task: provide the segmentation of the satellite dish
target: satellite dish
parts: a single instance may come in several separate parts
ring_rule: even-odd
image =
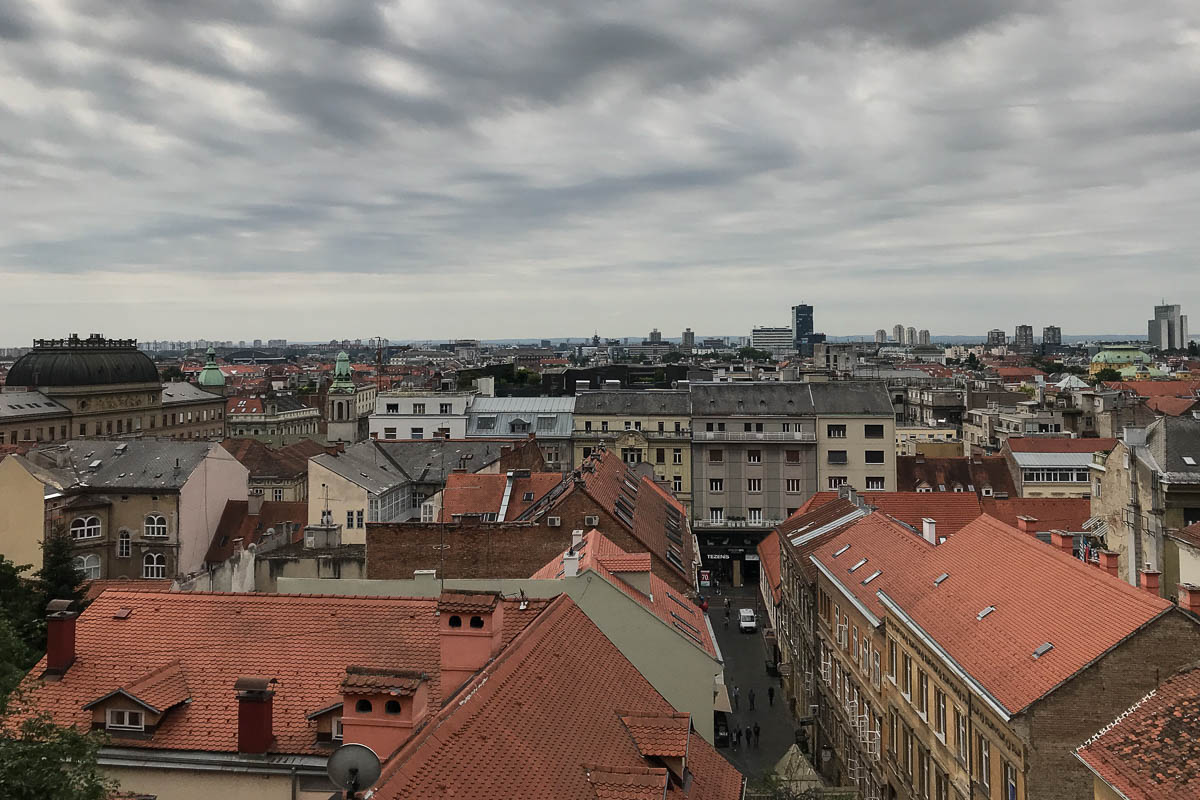
[[[331,754],[327,762],[327,773],[335,785],[352,793],[370,788],[379,779],[381,772],[380,760],[372,749],[362,744],[350,743],[341,746]]]

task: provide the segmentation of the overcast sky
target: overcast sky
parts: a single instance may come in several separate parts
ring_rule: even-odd
[[[1163,294],[1200,319],[1200,4],[1194,0],[727,0],[554,0],[407,0],[391,3],[230,0],[0,0],[0,344],[87,331],[143,338],[519,337],[663,332],[747,333],[753,324],[786,324],[790,304],[815,304],[818,329],[833,334],[869,333],[899,322],[951,335],[1059,323],[1066,333],[1140,332]]]

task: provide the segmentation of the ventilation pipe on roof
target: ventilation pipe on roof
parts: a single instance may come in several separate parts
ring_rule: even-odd
[[[273,730],[273,691],[270,687],[273,680],[254,677],[242,677],[237,680],[234,687],[238,703],[238,753],[263,754],[267,753],[274,739]]]
[[[573,547],[563,556],[563,578],[569,578],[578,576],[580,556]]]
[[[61,677],[75,661],[76,620],[79,613],[72,610],[73,600],[57,599],[50,602],[47,607],[47,663],[45,673],[46,677]]]

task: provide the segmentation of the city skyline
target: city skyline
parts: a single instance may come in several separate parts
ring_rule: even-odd
[[[1145,307],[1169,286],[1184,285],[1172,302],[1197,308],[1200,298],[1185,282],[1200,254],[1186,200],[1200,192],[1194,117],[1199,9],[1189,4],[921,4],[920,11],[828,2],[728,8],[720,16],[689,6],[649,13],[635,4],[570,5],[529,16],[514,6],[463,1],[451,7],[309,7],[256,4],[163,6],[130,16],[121,4],[29,6],[0,23],[6,228],[0,236],[0,273],[9,303],[0,340],[20,342],[42,334],[47,316],[68,316],[75,330],[111,329],[117,317],[139,338],[169,329],[182,338],[218,328],[240,339],[244,320],[294,339],[328,340],[344,327],[344,314],[381,319],[395,337],[527,336],[576,327],[636,331],[651,323],[672,331],[718,316],[729,331],[785,322],[788,301],[816,305],[818,331],[873,331],[899,307],[938,303],[939,328],[962,335],[1010,323],[1005,308],[1070,329],[1144,330]],[[1120,289],[1135,276],[1146,297]],[[764,315],[763,298],[788,298]],[[503,320],[504,309],[537,309]]]

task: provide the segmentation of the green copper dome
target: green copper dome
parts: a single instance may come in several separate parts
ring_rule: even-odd
[[[352,372],[348,353],[342,351],[336,357],[333,383],[330,390],[336,392],[353,392],[355,388],[352,378]]]
[[[1151,360],[1149,356],[1139,350],[1136,346],[1124,345],[1117,345],[1108,347],[1096,354],[1090,361],[1094,364],[1127,365],[1132,364],[1150,364]]]
[[[205,387],[222,388],[225,384],[225,377],[216,364],[215,359],[215,349],[210,346],[207,351],[207,361],[198,378],[198,385]]]

